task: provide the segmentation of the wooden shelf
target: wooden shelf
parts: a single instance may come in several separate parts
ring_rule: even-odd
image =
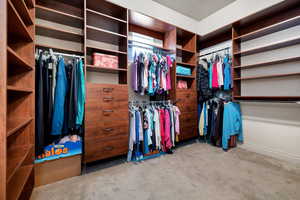
[[[268,62],[264,62],[255,64],[240,66],[236,66],[232,68],[236,69],[242,69],[251,68],[260,67],[272,65],[275,65],[289,62],[300,61],[300,57],[292,57],[294,58],[289,58],[285,59],[272,61]]]
[[[166,48],[156,45],[143,42],[132,40],[131,39],[127,41],[130,43],[137,43],[142,45],[146,45],[159,49],[166,51],[174,52],[174,50]]]
[[[176,74],[177,77],[182,78],[195,79],[195,77],[193,76],[180,75]]]
[[[87,48],[98,51],[107,53],[109,54],[118,55],[122,54],[120,55],[127,55],[127,52],[120,51],[109,49],[99,47],[92,45],[87,44],[86,47]]]
[[[7,90],[9,91],[16,92],[24,92],[29,93],[33,92],[33,89],[31,88],[25,88],[13,86],[7,86]]]
[[[12,49],[9,47],[7,47],[7,57],[8,67],[15,67],[17,66],[25,68],[23,69],[32,70],[33,68],[33,66],[32,66],[20,56]],[[14,66],[11,66],[12,65]]]
[[[19,199],[20,196],[27,181],[33,169],[33,165],[29,165],[27,166],[21,167],[15,174],[8,184],[7,188],[8,188],[7,196],[7,200],[14,200]]]
[[[59,23],[63,23],[63,24],[75,27],[82,27],[83,25],[83,21],[84,21],[83,17],[78,16],[64,12],[50,8],[40,5],[36,5],[36,14],[37,18],[43,19],[56,22]],[[62,19],[63,17],[63,21]]]
[[[79,51],[69,48],[62,48],[55,46],[40,44],[35,44],[35,46],[40,48],[43,49],[48,49],[50,48],[55,51],[63,53],[78,54],[83,54],[84,52],[83,50]]]
[[[35,5],[34,4],[33,0],[24,0],[27,6],[31,7],[29,8],[34,8]]]
[[[184,62],[180,62],[176,61],[176,66],[177,64],[180,65],[192,67],[196,67],[196,64],[193,64]]]
[[[235,52],[234,55],[239,55],[243,56],[250,55],[266,51],[277,49],[293,45],[300,43],[300,37],[295,37],[293,38],[289,38],[291,39],[284,40],[277,42],[272,43],[268,45],[262,46],[261,46],[247,50],[238,52]]]
[[[111,16],[103,13],[98,12],[94,10],[90,9],[87,8],[86,11],[91,13],[105,17],[116,21],[119,22],[127,24],[127,21],[117,18]]]
[[[111,68],[99,67],[92,65],[88,65],[87,63],[86,68],[87,70],[91,71],[100,72],[111,73],[126,72],[127,72],[127,69],[123,68],[119,68],[115,69]]]
[[[9,23],[7,24],[8,30],[8,37],[12,39],[24,40],[26,42],[33,42],[33,36],[28,30],[14,6],[10,0],[8,0],[7,7],[7,12],[8,18],[11,22],[15,22],[13,23]]]
[[[261,37],[265,35],[280,31],[291,27],[296,26],[300,24],[300,16],[298,16],[293,18],[292,18],[269,26],[263,28],[246,34],[242,35],[238,37],[234,38],[234,40],[246,41],[251,40],[256,38]]]
[[[54,38],[65,40],[73,41],[78,42],[82,42],[83,38],[83,33],[79,33],[72,31],[68,31],[61,29],[55,28],[48,26],[40,25],[36,25],[36,35],[41,35]]]
[[[22,155],[14,156],[13,158],[11,157],[8,158],[7,169],[7,182],[9,182],[14,175],[20,168],[25,160],[28,156],[30,152],[32,152],[33,145],[29,145],[29,146],[18,147],[20,148],[20,153],[22,153]],[[10,156],[10,152],[8,152],[8,156]],[[13,151],[12,153],[14,154]]]
[[[16,119],[8,119],[7,122],[7,137],[11,136],[12,135],[22,128],[26,126],[28,124],[34,119],[32,118],[18,118]]]
[[[272,100],[270,101],[298,101],[300,100],[300,96],[234,96],[234,99],[237,100],[248,100],[254,101],[256,100],[261,101],[265,100],[268,101]]]
[[[177,49],[176,47],[177,51],[179,51],[186,52],[191,54],[195,54],[196,52],[191,50],[177,47]]]
[[[256,76],[246,77],[236,78],[234,79],[235,81],[244,80],[262,79],[273,78],[285,77],[290,76],[299,76],[300,74],[300,73],[288,73],[284,74],[271,75],[261,76]]]
[[[117,33],[110,31],[99,28],[89,25],[85,26],[89,29],[90,29],[101,32],[113,35],[119,37],[127,38],[127,36],[122,34]]]
[[[29,12],[29,11],[24,1],[22,0],[11,0],[14,5],[20,16],[23,20],[23,22],[27,25],[32,25],[34,24]]]

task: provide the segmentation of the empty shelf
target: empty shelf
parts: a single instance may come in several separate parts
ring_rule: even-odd
[[[9,69],[11,67],[22,67],[28,70],[32,70],[33,68],[33,66],[32,66],[20,56],[12,49],[9,47],[7,47],[7,59],[8,63],[9,67],[8,65]]]
[[[32,25],[34,24],[29,12],[28,8],[26,6],[25,2],[21,0],[11,0],[19,14],[21,18],[26,25]]]
[[[33,92],[33,89],[31,88],[26,88],[14,86],[7,86],[7,90],[9,91],[16,92],[22,92],[29,93]]]
[[[183,62],[180,62],[176,61],[176,64],[185,66],[194,67],[197,65],[195,64]]]
[[[88,9],[87,7],[86,11],[92,13],[105,17],[116,21],[118,22],[127,23],[127,21],[117,18],[111,16],[100,12],[94,11],[96,10]]]
[[[59,23],[63,23],[63,24],[75,27],[83,27],[83,21],[84,23],[83,17],[78,16],[74,15],[64,12],[50,8],[40,5],[36,5],[36,17],[42,19]],[[63,18],[64,20],[61,19]]]
[[[255,64],[240,66],[236,66],[232,68],[236,69],[240,69],[249,68],[260,67],[272,65],[275,65],[289,62],[300,61],[300,57],[292,57],[294,58],[289,58],[285,59],[272,61],[268,62],[264,62]]]
[[[33,146],[31,145],[27,146],[18,147],[21,154],[15,155],[9,155],[11,153],[9,152],[8,152],[8,156],[10,156],[8,159],[7,164],[7,182],[9,182],[14,175],[20,168],[25,160],[28,156],[30,152],[32,152],[33,148],[32,150]],[[12,157],[13,156],[15,157]]]
[[[111,68],[99,67],[92,65],[86,65],[86,69],[90,71],[102,72],[113,73],[123,72],[127,72],[127,69],[123,68]]]
[[[19,130],[24,127],[31,122],[33,118],[29,117],[30,118],[25,118],[9,119],[7,121],[7,136],[13,135],[15,133]]]
[[[280,42],[275,42],[268,45],[262,46],[257,47],[252,49],[247,50],[238,52],[235,52],[234,55],[239,55],[243,56],[250,55],[266,51],[277,49],[293,45],[300,43],[300,37],[295,37],[290,39],[279,41]]]
[[[74,54],[72,53],[78,54],[82,54],[85,52],[82,50],[80,51],[69,48],[62,48],[55,46],[40,44],[35,44],[35,46],[40,48],[43,49],[48,49],[50,48],[54,50],[55,51],[63,53],[67,53]]]
[[[196,53],[196,52],[188,49],[182,48],[177,47],[177,49],[176,47],[177,51],[181,51],[186,52],[192,54]]]
[[[89,25],[85,26],[89,29],[90,29],[101,32],[113,35],[115,36],[127,38],[127,36],[122,34],[117,33],[103,29]]]
[[[237,78],[233,79],[236,81],[241,80],[247,80],[260,79],[275,78],[283,77],[292,76],[299,76],[300,74],[300,73],[288,73],[284,74],[280,74],[272,75],[261,76],[257,76],[245,77]]]
[[[44,36],[51,37],[59,39],[73,41],[78,42],[82,42],[83,38],[83,33],[73,32],[75,31],[69,31],[61,29],[55,28],[48,26],[40,25],[36,25],[36,35],[40,35]]]
[[[104,48],[98,47],[93,45],[87,44],[86,47],[92,49],[96,51],[104,52],[110,54],[116,55],[120,54],[123,55],[127,55],[127,52],[120,51]]]
[[[8,188],[7,196],[7,200],[14,200],[19,199],[24,187],[26,184],[30,175],[31,174],[33,169],[33,165],[27,165],[29,166],[24,166],[19,169],[15,174],[13,178],[9,181],[7,188]]]
[[[234,99],[237,100],[245,100],[254,101],[256,100],[261,101],[265,101],[263,100],[268,101],[298,101],[300,100],[300,96],[234,96]]]
[[[7,15],[9,20],[13,22],[14,23],[9,23],[7,24],[8,30],[8,37],[14,38],[18,38],[18,40],[24,40],[27,42],[33,42],[33,36],[28,30],[14,6],[10,0],[8,0],[7,7]]]
[[[193,76],[179,75],[177,74],[176,76],[180,78],[186,78],[191,79],[195,79],[195,77]]]
[[[240,36],[233,39],[235,40],[246,41],[269,34],[283,30],[284,30],[291,27],[296,26],[300,24],[300,16],[299,16],[292,18],[266,27],[257,30]]]

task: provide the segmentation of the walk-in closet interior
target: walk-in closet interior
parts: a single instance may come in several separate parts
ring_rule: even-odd
[[[0,200],[55,199],[158,199],[266,199],[300,199],[299,187],[300,183],[300,127],[299,115],[300,89],[300,55],[300,2],[296,0],[272,0],[264,2],[242,0],[202,1],[134,0],[0,0]],[[212,189],[228,182],[225,189],[214,193]]]

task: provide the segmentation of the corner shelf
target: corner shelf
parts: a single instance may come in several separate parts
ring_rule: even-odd
[[[23,189],[33,170],[33,165],[29,165],[27,166],[21,167],[15,174],[8,184],[8,188],[14,188],[14,190],[10,189],[7,195],[7,199],[11,200],[18,199],[19,199]]]
[[[177,47],[176,50],[179,51],[186,52],[191,54],[195,54],[196,52],[185,48],[181,48]]]
[[[256,30],[240,36],[233,38],[233,40],[238,40],[243,42],[246,41],[254,39],[258,37],[261,37],[265,35],[280,31],[291,27],[296,26],[300,24],[300,16],[296,16],[296,17],[290,19],[274,24],[270,26],[265,27],[261,29]]]
[[[273,78],[277,78],[291,76],[300,76],[300,73],[288,73],[284,74],[271,75],[261,76],[254,76],[248,77],[234,78],[234,81],[245,80],[261,79]]]
[[[30,117],[28,118],[20,118],[11,120],[7,120],[7,137],[11,136],[12,135],[22,128],[26,126],[28,124],[34,119]]]
[[[33,66],[32,66],[20,56],[11,48],[8,45],[7,48],[7,56],[8,64],[11,65],[17,65],[15,66],[8,66],[10,67],[14,67],[19,66],[25,68],[23,69],[32,70],[33,68]]]
[[[7,12],[9,20],[15,23],[8,23],[8,35],[11,35],[19,39],[23,39],[27,42],[33,42],[34,40],[32,35],[28,30],[26,26],[22,20],[20,16],[16,10],[14,6],[10,0],[8,0],[7,8]]]
[[[90,29],[96,31],[105,33],[119,37],[127,38],[127,36],[122,34],[117,33],[110,31],[104,29],[89,25],[86,25],[87,29]]]
[[[10,182],[11,179],[14,175],[21,167],[23,163],[29,154],[32,150],[33,146],[31,145],[28,146],[18,147],[22,149],[23,155],[14,157],[13,159],[9,159],[7,166],[7,182]]]
[[[268,62],[264,62],[255,64],[248,65],[238,66],[232,67],[235,69],[242,69],[251,68],[260,67],[272,65],[275,65],[289,62],[300,61],[300,57],[294,57],[290,58],[278,60]]]
[[[20,16],[23,20],[26,25],[34,25],[33,20],[30,15],[28,8],[26,6],[25,2],[21,0],[10,0],[14,3],[15,7],[15,8],[18,12]]]
[[[300,42],[300,37],[295,37],[293,38],[289,38],[291,39],[284,40],[277,42],[272,43],[268,45],[261,46],[247,50],[238,52],[235,52],[234,55],[238,55],[245,56],[254,54],[266,51],[277,49],[293,45],[299,44]]]

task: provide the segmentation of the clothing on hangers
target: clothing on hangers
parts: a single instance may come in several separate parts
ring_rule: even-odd
[[[175,146],[175,139],[179,132],[179,112],[180,114],[179,108],[167,102],[153,103],[131,103],[129,106],[130,128],[129,145],[129,150],[127,158],[128,161],[135,160],[140,160],[146,155],[150,153],[158,150],[159,151],[168,152],[171,148]]]

